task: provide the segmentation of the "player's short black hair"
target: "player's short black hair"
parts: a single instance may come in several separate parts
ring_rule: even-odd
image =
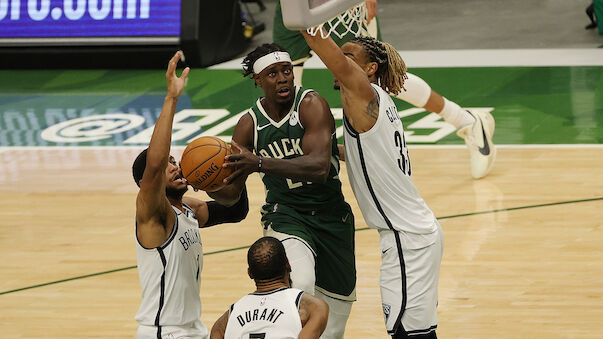
[[[269,44],[263,44],[252,51],[246,56],[242,62],[243,66],[243,76],[246,77],[249,75],[254,73],[253,68],[253,64],[260,58],[270,53],[279,51],[282,52],[287,52],[287,50],[275,43]]]
[[[136,157],[136,158],[133,163],[132,168],[132,172],[135,183],[140,187],[140,180],[142,179],[146,166],[147,154],[148,148],[144,150]]]
[[[248,251],[247,258],[251,276],[255,280],[267,280],[279,278],[285,276],[287,259],[284,247],[280,241],[273,237],[266,236],[259,239],[253,243]]]

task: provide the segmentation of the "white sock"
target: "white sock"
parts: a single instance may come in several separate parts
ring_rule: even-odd
[[[353,302],[340,300],[329,297],[319,291],[318,290],[315,296],[321,299],[327,303],[329,307],[329,313],[327,325],[324,332],[320,337],[320,339],[343,339],[346,325],[348,319],[350,314]]]
[[[368,24],[367,31],[369,35],[370,36],[376,39],[377,39],[378,31],[378,26],[377,17],[376,17]]]
[[[444,107],[441,112],[437,113],[447,122],[453,125],[457,130],[468,125],[475,123],[475,118],[465,110],[460,107],[459,105],[454,102],[450,101],[446,98],[442,98],[444,99]]]

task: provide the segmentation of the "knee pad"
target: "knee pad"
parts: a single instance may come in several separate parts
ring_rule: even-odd
[[[314,254],[310,248],[301,240],[294,238],[289,238],[281,241],[283,245],[292,270],[290,275],[292,287],[297,288],[314,295],[315,291],[315,261]]]
[[[404,85],[405,90],[401,90],[401,92],[396,97],[407,102],[417,107],[424,107],[427,103],[431,94],[431,88],[424,80],[417,76],[411,73],[406,72],[408,79],[405,80]]]

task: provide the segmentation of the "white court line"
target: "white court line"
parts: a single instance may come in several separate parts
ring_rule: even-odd
[[[495,144],[497,149],[579,149],[583,148],[592,149],[603,149],[603,144]],[[407,148],[411,149],[463,149],[467,147],[464,145],[439,145],[419,144],[415,144],[409,143]]]
[[[4,151],[15,150],[142,150],[148,147],[148,145],[140,145],[136,146],[0,146],[0,152]],[[172,145],[171,148],[173,150],[184,150],[186,146]]]
[[[0,152],[9,151],[21,151],[44,150],[48,151],[55,150],[142,150],[148,146],[0,146]],[[496,144],[496,148],[501,149],[580,149],[584,148],[589,149],[603,149],[603,144]],[[409,149],[463,149],[467,147],[463,144],[455,145],[440,145],[418,144],[408,144]],[[172,146],[171,149],[179,151],[184,150],[186,146]]]
[[[594,49],[506,49],[484,50],[436,50],[414,51],[399,51],[407,66],[411,68],[468,67],[492,67],[531,66],[535,67],[542,66],[603,66],[603,49],[592,48]],[[242,69],[241,64],[243,58],[239,58],[212,66],[207,69]],[[306,68],[319,69],[325,69],[324,63],[316,56],[314,56],[304,63]]]

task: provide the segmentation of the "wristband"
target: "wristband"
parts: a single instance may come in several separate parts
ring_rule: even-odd
[[[248,213],[249,207],[248,197],[246,188],[244,188],[237,203],[230,207],[224,206],[214,201],[208,201],[206,202],[208,213],[208,219],[204,225],[200,225],[200,227],[208,227],[219,224],[226,223],[235,223],[245,219]]]
[[[258,158],[258,172],[262,172],[262,155],[259,155]]]

